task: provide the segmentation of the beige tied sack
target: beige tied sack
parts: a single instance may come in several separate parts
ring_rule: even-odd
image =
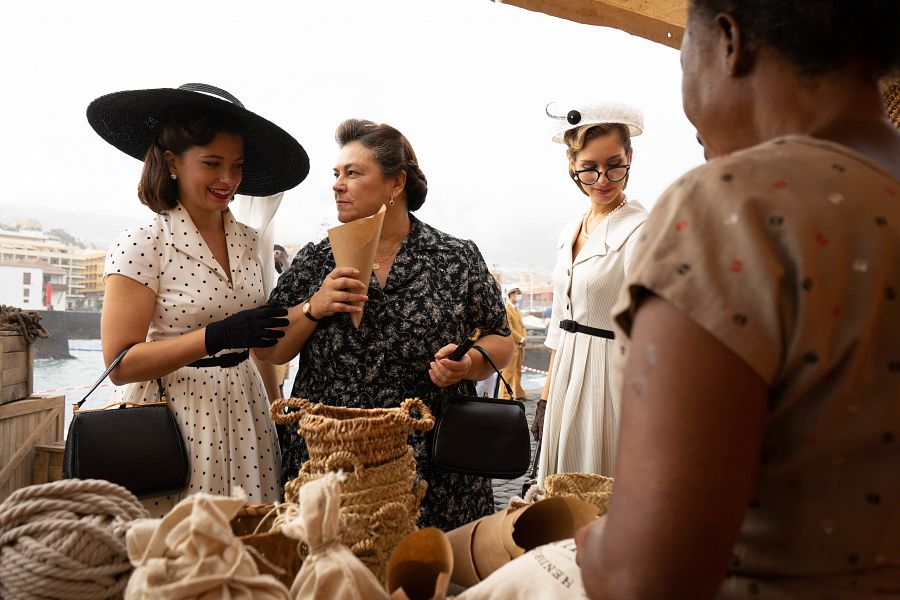
[[[575,560],[577,548],[573,539],[567,539],[540,546],[507,563],[481,582],[455,597],[455,600],[518,600],[549,599],[559,600],[568,599],[586,599],[587,595],[584,589],[580,570]]]
[[[246,502],[242,494],[235,498],[198,493],[183,500],[161,519],[142,519],[135,522],[129,530],[126,537],[128,556],[135,568],[125,592],[125,600],[212,600],[222,598],[233,600],[290,600],[286,587],[271,576],[260,574],[254,561],[243,545],[233,534],[230,524],[231,519]]]
[[[367,567],[344,545],[340,543],[340,474],[330,473],[301,486],[298,493],[298,506],[288,505],[281,530],[284,535],[306,542],[309,552],[290,589],[290,597],[296,600],[307,600],[331,598],[353,600],[387,600],[388,596],[381,584]]]

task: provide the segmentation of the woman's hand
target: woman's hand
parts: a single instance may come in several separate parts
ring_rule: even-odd
[[[457,344],[448,344],[440,349],[435,355],[435,361],[430,363],[429,376],[432,382],[438,387],[445,388],[456,384],[464,378],[472,366],[472,361],[467,352],[459,361],[454,361],[447,358],[457,347]]]
[[[365,295],[366,287],[363,283],[353,278],[359,275],[359,271],[355,268],[345,267],[337,267],[326,277],[319,289],[309,300],[312,316],[318,319],[332,316],[338,313],[362,313],[362,307],[349,304],[353,302],[366,302],[369,296]]]

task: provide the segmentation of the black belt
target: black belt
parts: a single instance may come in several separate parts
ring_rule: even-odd
[[[563,320],[559,322],[559,327],[564,330],[573,333],[582,333],[598,337],[609,339],[615,339],[615,335],[613,331],[582,325],[572,320]]]
[[[188,364],[187,366],[196,368],[211,367],[220,367],[227,368],[236,366],[249,358],[249,351],[247,350],[237,353],[230,353],[218,356],[201,359]]]

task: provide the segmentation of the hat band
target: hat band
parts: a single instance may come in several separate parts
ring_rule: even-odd
[[[195,92],[213,96],[226,100],[231,103],[236,105],[241,108],[245,108],[243,104],[234,96],[228,92],[220,88],[206,84],[200,83],[187,83],[178,87],[179,90],[182,90]]]

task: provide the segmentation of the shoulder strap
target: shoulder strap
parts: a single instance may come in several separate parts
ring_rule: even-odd
[[[488,353],[480,346],[476,344],[472,346],[483,356],[486,361],[494,370],[497,374],[500,382],[502,381],[507,392],[510,398],[514,398],[513,393],[511,387],[503,377],[500,370],[496,366],[493,362]]]
[[[93,391],[107,378],[109,374],[121,361],[125,355],[132,346],[130,344],[117,355],[99,379],[87,393],[76,405],[80,409]]]

